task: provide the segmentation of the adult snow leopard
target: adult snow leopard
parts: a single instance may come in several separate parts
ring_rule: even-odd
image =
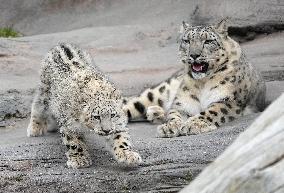
[[[147,89],[138,96],[124,99],[124,110],[130,120],[140,119],[145,117],[150,121],[161,121],[165,123],[158,126],[158,137],[170,137],[207,132],[214,130],[223,124],[231,121],[248,112],[262,110],[265,102],[265,84],[261,77],[247,60],[239,44],[228,36],[226,21],[224,20],[216,25],[206,26],[191,26],[185,22],[181,27],[181,37],[179,49],[180,58],[184,65],[184,71],[177,73],[166,81],[152,88]]]

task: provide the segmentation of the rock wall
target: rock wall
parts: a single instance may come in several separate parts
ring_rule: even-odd
[[[278,0],[241,0],[237,1],[233,0],[201,0],[197,1],[179,0],[106,0],[102,1],[98,0],[62,0],[58,1],[50,0],[27,0],[23,1],[13,0],[0,0],[0,26],[12,26],[17,30],[25,35],[29,35],[65,31],[88,27],[146,24],[149,25],[175,25],[180,23],[184,20],[194,24],[206,24],[214,22],[226,17],[230,18],[233,26],[238,28],[232,28],[231,32],[245,36],[248,30],[251,37],[253,33],[264,33],[283,29],[284,22],[283,17],[284,7],[282,2]]]

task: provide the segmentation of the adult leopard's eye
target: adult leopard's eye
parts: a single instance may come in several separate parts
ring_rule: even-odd
[[[183,42],[185,43],[189,43],[191,42],[187,39],[183,39]]]

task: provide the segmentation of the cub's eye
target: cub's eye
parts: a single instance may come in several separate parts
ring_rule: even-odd
[[[111,118],[114,118],[115,116],[116,115],[112,113],[111,116]]]
[[[204,44],[209,44],[215,41],[213,40],[205,40]]]
[[[100,116],[94,116],[93,115],[94,119],[100,120]]]
[[[183,42],[185,43],[189,43],[191,42],[187,39],[183,39]]]

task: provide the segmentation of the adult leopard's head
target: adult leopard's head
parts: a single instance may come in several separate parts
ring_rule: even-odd
[[[228,59],[228,52],[225,47],[225,41],[227,41],[227,31],[226,20],[224,20],[215,26],[191,26],[184,22],[181,28],[181,40],[179,50],[181,60],[185,65],[186,72],[194,79],[201,79],[212,74],[222,67],[226,63]]]

